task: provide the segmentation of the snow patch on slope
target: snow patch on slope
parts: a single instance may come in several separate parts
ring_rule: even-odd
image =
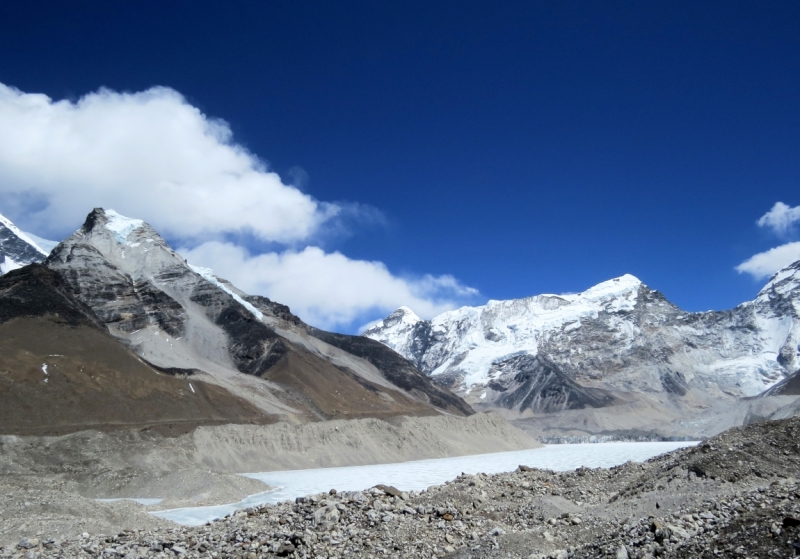
[[[127,237],[135,230],[143,226],[144,224],[143,220],[130,218],[123,216],[112,209],[104,210],[108,221],[104,226],[113,233],[117,242],[121,244],[127,244]]]
[[[20,268],[25,265],[16,261],[12,258],[6,255],[2,262],[0,262],[0,275],[6,274],[8,272]]]
[[[256,308],[218,280],[211,269],[190,265],[189,266],[190,268],[205,279],[233,297],[238,302],[243,306],[260,321],[264,319],[264,315],[259,311]]]
[[[48,255],[59,243],[59,241],[55,241],[43,238],[29,232],[23,232],[36,243],[36,247],[41,249],[45,253]]]

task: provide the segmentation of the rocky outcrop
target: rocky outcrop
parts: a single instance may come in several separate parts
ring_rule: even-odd
[[[328,332],[311,327],[307,327],[309,334],[318,339],[367,361],[376,367],[393,384],[441,409],[467,415],[474,413],[472,409],[461,399],[448,390],[438,386],[407,360],[397,353],[376,341],[362,337]]]
[[[541,356],[518,355],[492,365],[490,375],[494,379],[487,384],[487,392],[491,391],[494,395],[492,399],[497,405],[509,410],[528,411],[535,413],[555,413],[571,409],[598,408],[613,404],[615,398],[603,390],[583,387],[573,380],[556,366]]]
[[[800,369],[799,369],[760,395],[758,397],[781,396],[800,396]]]
[[[105,326],[90,308],[75,297],[59,273],[39,264],[33,264],[22,268],[11,271],[0,278],[0,324],[16,319],[48,317],[58,322],[72,326],[85,325],[105,332]]]

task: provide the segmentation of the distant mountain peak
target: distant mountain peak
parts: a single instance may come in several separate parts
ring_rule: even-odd
[[[29,264],[41,262],[46,258],[47,254],[36,242],[18,228],[8,219],[0,214],[0,275]]]
[[[401,306],[392,313],[392,316],[400,316],[405,321],[411,323],[415,323],[423,320],[413,311],[413,310],[406,306]]]
[[[45,257],[48,253],[40,247],[36,242],[25,233],[20,230],[16,225],[0,213],[0,225],[8,229],[21,239],[30,245]]]
[[[681,396],[693,390],[705,397],[712,389],[725,396],[753,396],[774,384],[800,363],[800,261],[776,273],[754,303],[729,311],[705,313],[685,313],[630,273],[605,281],[578,293],[544,294],[519,299],[490,301],[484,305],[447,311],[429,320],[412,320],[400,309],[363,334],[394,349],[443,384],[449,386],[478,406],[512,407],[518,413],[538,408],[520,404],[529,398],[545,397],[529,392],[538,381],[527,373],[545,371],[537,363],[578,385],[638,393],[662,393]],[[573,385],[565,398],[583,398]],[[506,394],[514,387],[515,398]]]
[[[799,260],[783,268],[773,275],[757,296],[756,301],[766,301],[777,296],[789,296],[794,293],[797,293],[800,288],[800,260]]]

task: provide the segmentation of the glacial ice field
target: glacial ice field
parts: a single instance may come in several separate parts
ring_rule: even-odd
[[[573,444],[549,445],[538,449],[374,465],[249,473],[244,476],[260,480],[274,489],[249,496],[240,502],[216,506],[180,508],[153,512],[156,516],[187,526],[197,526],[211,520],[219,519],[240,509],[291,500],[297,497],[326,492],[333,488],[339,491],[353,491],[364,490],[379,484],[391,485],[405,491],[420,490],[452,480],[462,473],[475,474],[481,472],[489,474],[514,471],[521,464],[537,468],[564,471],[585,467],[610,467],[630,461],[641,462],[660,454],[680,448],[697,444],[696,442],[647,442],[641,443],[612,442],[597,444]]]

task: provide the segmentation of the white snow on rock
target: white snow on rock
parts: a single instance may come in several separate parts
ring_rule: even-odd
[[[756,299],[757,302],[767,302],[776,295],[783,296],[788,296],[792,293],[800,289],[800,260],[782,269],[772,276],[768,282],[759,293]]]
[[[40,252],[43,256],[47,256],[49,252],[43,249],[27,234],[23,232],[12,222],[0,213],[0,225],[5,226],[19,238],[27,243]]]
[[[628,274],[599,284],[581,293],[562,295],[545,294],[522,299],[501,301],[491,299],[485,306],[465,307],[438,315],[430,321],[432,335],[445,341],[432,358],[423,363],[423,370],[429,369],[431,375],[441,375],[456,365],[463,375],[466,387],[485,384],[489,380],[489,369],[498,358],[520,353],[537,354],[542,337],[549,332],[563,328],[567,330],[580,328],[582,319],[596,317],[601,311],[614,312],[633,310],[642,282],[635,277]],[[365,332],[365,336],[378,340],[408,357],[411,351],[413,329],[422,320],[407,307],[401,307],[379,325]],[[447,358],[436,362],[441,354],[446,354]],[[627,328],[627,334],[633,334],[633,328]]]
[[[192,270],[222,290],[227,293],[243,306],[260,321],[263,320],[263,314],[251,304],[245,300],[221,282],[220,282],[211,269],[190,265],[189,266]]]
[[[0,264],[0,276],[10,271],[20,268],[25,265],[16,261],[11,257],[6,255],[4,259]]]
[[[519,356],[542,356],[568,376],[615,390],[680,393],[693,386],[702,392],[712,386],[723,394],[754,397],[800,367],[800,261],[776,273],[755,300],[727,312],[689,313],[680,310],[631,274],[600,283],[579,294],[548,294],[507,301],[492,300],[482,306],[461,308],[441,314],[426,322],[404,306],[362,334],[390,346],[431,376],[440,376],[471,401],[488,399],[483,388],[504,374],[507,382],[520,370],[504,364]],[[489,390],[489,398],[500,397]]]
[[[105,227],[113,233],[118,243],[123,244],[127,244],[127,237],[134,231],[144,225],[143,220],[130,218],[123,216],[112,209],[106,209],[105,214],[108,219]]]

